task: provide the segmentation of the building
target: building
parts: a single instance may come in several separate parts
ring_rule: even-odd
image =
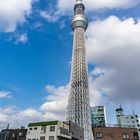
[[[71,26],[74,32],[73,50],[72,61],[71,75],[70,86],[70,92],[68,102],[67,116],[67,120],[69,120],[76,123],[80,126],[84,128],[84,140],[92,140],[93,138],[93,136],[91,126],[91,122],[90,105],[89,96],[88,77],[88,71],[86,55],[85,38],[85,32],[88,26],[88,21],[84,13],[85,7],[81,0],[76,0],[76,3],[74,7],[74,16],[71,23]]]
[[[47,122],[43,122],[29,123],[28,127],[27,138],[26,140],[84,140],[84,129],[80,127],[76,124],[72,122],[67,122],[53,121],[49,121]]]
[[[105,127],[106,125],[106,114],[105,107],[103,106],[94,106],[96,107],[91,107],[91,115],[92,127]]]
[[[66,123],[69,124],[69,131],[72,136],[72,140],[84,140],[84,129],[75,123],[74,123],[70,121]]]
[[[0,134],[0,140],[26,140],[27,130],[28,129],[22,128],[20,129],[6,129],[1,131]]]
[[[117,122],[120,127],[135,128],[137,129],[139,137],[140,139],[140,127],[138,115],[134,114],[134,113],[130,115],[125,115],[123,111],[122,107],[118,108],[117,107],[116,112]]]
[[[57,121],[50,121],[48,122],[43,122],[29,123],[28,128],[27,139],[25,140],[70,140],[71,138],[71,134],[69,132],[69,125],[65,123]]]
[[[138,135],[137,129],[133,128],[129,128],[113,127],[105,127],[99,128],[100,127],[96,128],[93,128],[94,138],[96,140],[139,140]]]

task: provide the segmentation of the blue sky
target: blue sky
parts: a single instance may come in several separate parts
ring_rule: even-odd
[[[20,3],[16,0],[11,1],[7,0],[4,2],[0,0],[0,81],[0,121],[3,125],[4,128],[8,121],[13,126],[25,125],[30,121],[38,121],[42,120],[42,112],[45,112],[45,116],[46,120],[53,119],[65,120],[65,108],[68,95],[68,85],[70,77],[70,69],[72,50],[73,38],[70,24],[73,13],[73,7],[74,1],[68,0],[69,1],[60,0],[56,1],[44,0],[24,0]],[[87,56],[89,64],[89,80],[91,99],[91,105],[105,105],[108,110],[113,110],[108,112],[109,123],[115,123],[115,108],[121,104],[125,109],[131,113],[133,109],[137,111],[136,112],[140,117],[140,113],[138,109],[140,105],[139,103],[140,97],[139,93],[140,89],[139,83],[140,83],[139,71],[140,67],[139,60],[140,44],[140,26],[139,9],[140,7],[139,0],[113,0],[97,1],[99,0],[88,0],[85,2],[86,8],[86,14],[89,19],[89,27],[86,34]],[[17,124],[15,124],[15,119],[19,120]]]

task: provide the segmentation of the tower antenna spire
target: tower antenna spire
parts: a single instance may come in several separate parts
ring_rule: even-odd
[[[69,120],[76,123],[84,129],[84,140],[93,140],[93,136],[91,124],[90,104],[89,94],[88,77],[88,67],[86,55],[85,36],[85,32],[88,26],[88,20],[86,17],[84,12],[85,8],[84,3],[83,5],[82,0],[76,0],[76,3],[74,7],[74,16],[71,23],[71,26],[74,32],[73,50],[72,61],[71,71],[70,88],[70,92],[68,101],[67,114],[67,120]]]

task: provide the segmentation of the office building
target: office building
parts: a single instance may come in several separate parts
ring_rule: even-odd
[[[96,107],[91,107],[91,115],[92,127],[105,127],[107,122],[106,121],[106,114],[105,107],[103,106],[94,106]]]
[[[122,127],[131,128],[136,128],[138,132],[139,137],[140,139],[140,127],[138,115],[136,115],[133,111],[133,113],[128,115],[124,114],[122,107],[116,109],[116,114],[118,126]]]

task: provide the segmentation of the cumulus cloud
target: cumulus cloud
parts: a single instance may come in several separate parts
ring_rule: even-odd
[[[46,97],[46,99],[47,101],[42,105],[40,109],[43,111],[47,111],[46,112],[53,115],[53,118],[51,119],[56,119],[56,118],[60,120],[65,120],[65,115],[63,115],[67,113],[65,112],[66,110],[68,97],[69,91],[69,87],[68,85],[66,86],[57,87],[49,85],[47,85],[46,88],[46,90],[49,94],[50,95]]]
[[[5,108],[0,108],[0,130],[6,128],[6,127],[8,123],[10,124],[10,128],[18,128],[22,126],[26,126],[29,124],[27,123],[34,122],[44,121],[53,120],[59,120],[57,119],[61,118],[62,121],[64,119],[62,118],[61,117],[65,114],[60,114],[60,116],[57,112],[57,116],[55,113],[53,113],[46,111],[32,108],[28,108],[24,110],[18,109],[17,107],[11,106],[9,106]]]
[[[46,98],[46,102],[42,105],[40,109],[43,111],[44,111],[53,115],[53,118],[51,119],[65,120],[66,118],[66,110],[68,102],[69,90],[69,85],[64,86],[56,87],[52,85],[47,85],[46,88],[47,93],[49,93],[49,94]],[[95,105],[100,104],[102,100],[102,96],[100,92],[94,88],[94,84],[93,79],[90,74],[89,79],[89,84],[90,98],[91,100],[90,101],[92,106]]]
[[[137,4],[138,0],[83,0],[83,1],[85,4],[86,8],[90,11],[102,9],[107,9],[120,8],[118,9],[122,8],[125,9],[123,8],[127,8],[132,7]],[[73,8],[75,1],[76,0],[58,0],[58,9],[63,13],[65,13],[67,11],[71,11]]]
[[[33,0],[21,0],[23,1],[15,0],[0,0],[0,31],[5,32],[11,32],[15,31],[18,23],[22,23],[26,21],[26,15],[27,17],[30,13],[32,8],[32,4]]]
[[[103,20],[97,20],[90,23],[86,35],[87,54],[88,58],[88,63],[95,64],[96,68],[90,72],[89,77],[89,84],[90,98],[91,106],[100,105],[108,105],[111,109],[111,106],[115,107],[119,104],[133,101],[138,103],[140,99],[139,90],[140,92],[140,85],[139,87],[140,80],[139,76],[140,66],[139,62],[140,58],[140,45],[139,47],[140,41],[140,20],[136,20],[132,18],[123,19],[119,19],[119,18],[115,16],[111,16]],[[60,119],[64,118],[65,119],[67,103],[69,91],[68,85],[60,87],[50,86],[46,86],[46,90],[50,95],[46,97],[47,101],[41,106],[41,110],[45,111],[52,114],[54,118]]]
[[[107,93],[108,98],[110,101],[119,103],[127,101],[129,102],[133,100],[138,102],[140,99],[140,93],[139,95],[140,88],[140,75],[139,77],[140,66],[139,62],[140,58],[140,24],[140,20],[136,20],[132,18],[124,19],[122,20],[115,16],[111,16],[106,19],[102,20],[98,20],[90,23],[87,32],[86,36],[86,40],[88,56],[88,62],[96,64],[96,70],[97,68],[100,76],[95,80],[95,88],[104,92]]]
[[[36,110],[32,108],[28,108],[24,110],[19,110],[18,108],[11,106],[4,108],[0,108],[0,129],[3,129],[7,127],[5,126],[9,123],[10,124],[10,128],[19,128],[21,126],[25,125],[27,126],[29,122],[39,121],[43,121],[43,117],[42,112]]]
[[[9,91],[0,91],[0,99],[5,98],[11,98],[13,96],[11,96]]]
[[[58,20],[59,18],[60,17],[56,14],[51,15],[49,12],[44,11],[40,11],[40,15],[49,22],[54,22]],[[54,11],[54,13],[55,13],[55,12]]]
[[[28,35],[25,33],[17,35],[17,38],[16,43],[26,43],[28,40]]]

